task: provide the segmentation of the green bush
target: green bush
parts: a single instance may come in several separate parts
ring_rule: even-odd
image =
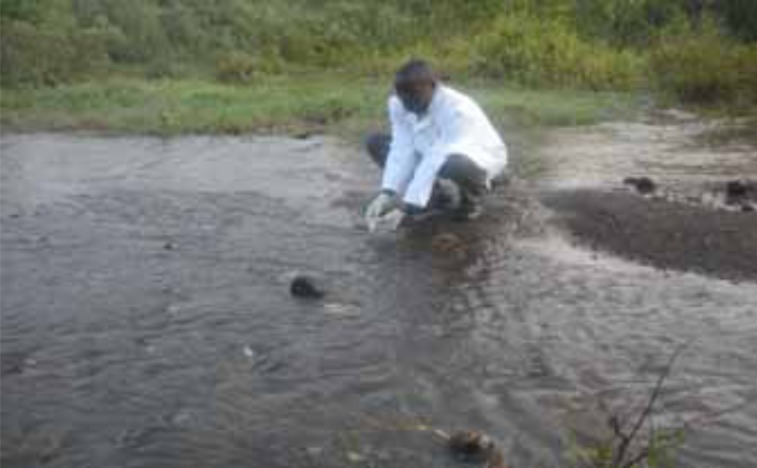
[[[669,94],[682,101],[702,104],[725,103],[757,103],[757,45],[747,45],[735,44],[714,33],[700,34],[665,39],[651,52],[649,62],[650,78],[659,90]]]
[[[2,20],[0,27],[2,31],[2,40],[0,44],[0,74],[3,86],[24,86],[53,85],[85,76],[90,76],[107,66],[107,57],[102,46],[102,36],[95,30],[83,30],[71,32],[63,30],[48,30],[37,28],[33,25],[24,21]]]
[[[218,61],[216,65],[216,76],[220,81],[230,83],[248,83],[252,81],[257,71],[257,64],[256,59],[244,52],[238,51],[233,51],[223,55]]]
[[[500,17],[483,33],[475,37],[470,45],[471,70],[491,77],[508,79],[531,85],[572,86],[587,87],[593,89],[627,89],[633,85],[636,78],[634,54],[611,48],[600,43],[590,43],[583,40],[563,22],[521,14]]]

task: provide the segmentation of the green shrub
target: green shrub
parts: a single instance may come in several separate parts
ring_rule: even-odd
[[[252,81],[257,71],[257,62],[252,56],[244,52],[238,51],[233,51],[222,56],[218,61],[216,65],[216,74],[218,79],[223,82],[232,83],[248,83]]]
[[[634,56],[631,52],[617,50],[598,43],[589,43],[583,40],[563,22],[521,14],[500,17],[483,33],[475,37],[470,45],[471,70],[492,77],[509,79],[531,85],[570,86],[587,87],[593,89],[627,89],[633,85],[636,77]]]
[[[93,30],[83,30],[72,32],[61,30],[49,30],[38,28],[31,24],[22,21],[2,20],[0,27],[2,31],[0,73],[3,86],[26,86],[53,85],[80,77],[93,74],[107,65],[107,59],[100,34]]]
[[[714,33],[704,34],[700,33],[662,40],[651,52],[649,62],[650,79],[659,90],[669,94],[682,101],[700,104],[729,103],[757,103],[757,45],[749,45],[735,44]]]

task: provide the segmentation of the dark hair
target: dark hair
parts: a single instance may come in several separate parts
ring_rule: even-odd
[[[421,59],[411,59],[399,68],[395,76],[395,85],[415,81],[426,81],[434,83],[437,81],[436,74],[428,63]]]

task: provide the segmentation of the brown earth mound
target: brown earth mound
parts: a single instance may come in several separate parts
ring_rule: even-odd
[[[659,267],[700,272],[724,278],[757,280],[757,215],[750,212],[734,212],[710,210],[695,206],[650,199],[626,192],[608,192],[588,190],[548,192],[541,197],[545,205],[557,212],[559,222],[592,247],[609,251],[619,255]]]

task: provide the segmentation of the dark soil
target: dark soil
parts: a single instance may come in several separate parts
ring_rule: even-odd
[[[663,268],[700,272],[723,278],[738,280],[757,280],[757,216],[750,212],[735,212],[708,210],[700,207],[650,199],[625,192],[608,192],[584,190],[551,192],[543,195],[543,203],[558,212],[558,221],[593,248],[607,250],[622,256]]]

